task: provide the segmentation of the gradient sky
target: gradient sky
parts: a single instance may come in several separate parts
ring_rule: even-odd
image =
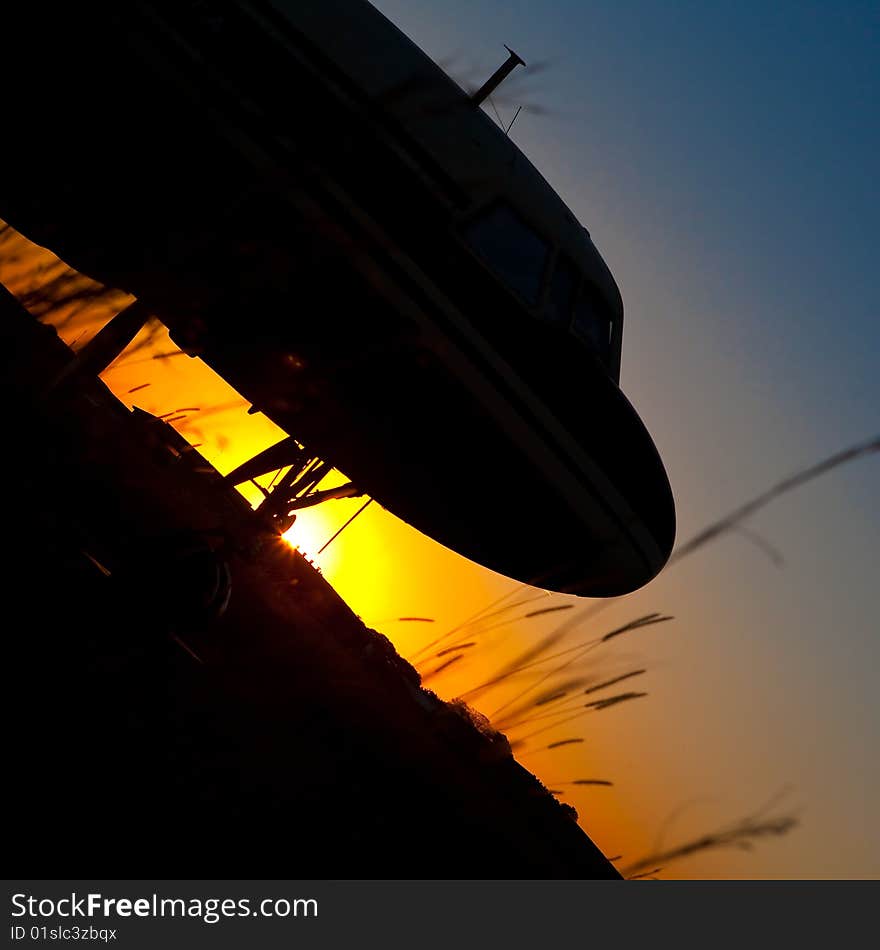
[[[626,308],[621,385],[648,425],[667,465],[677,500],[680,542],[783,477],[880,430],[880,390],[875,223],[880,217],[876,184],[879,8],[877,4],[524,2],[505,0],[377,0],[378,7],[462,83],[478,85],[504,57],[503,42],[542,68],[507,81],[496,105],[506,121],[526,102],[511,134],[588,228],[621,287]],[[650,671],[639,683],[651,696],[545,736],[583,736],[584,743],[553,754],[527,748],[522,759],[552,787],[583,775],[614,780],[614,788],[564,788],[583,825],[605,851],[632,861],[659,843],[670,846],[747,814],[788,787],[772,814],[797,813],[803,825],[787,837],[759,844],[754,852],[707,853],[667,868],[666,877],[880,877],[880,798],[877,585],[880,530],[877,457],[851,464],[775,502],[748,524],[786,559],[781,567],[741,535],[723,538],[584,625],[592,636],[649,611],[672,613],[676,621],[617,641],[600,664],[610,674],[645,665]],[[447,551],[373,505],[318,561],[326,576],[367,623],[389,634],[405,656],[516,586]],[[214,408],[177,424],[225,472],[282,435],[193,359],[156,360],[134,353],[104,375],[119,396],[157,413],[191,405]],[[496,629],[469,660],[427,682],[446,698],[462,693],[574,614],[574,610]],[[300,516],[292,538],[312,554],[361,502],[334,502]],[[394,617],[432,617],[433,625],[396,623]],[[507,697],[499,694],[480,705],[488,715]],[[82,333],[76,322],[66,329],[71,342]]]
[[[880,5],[873,3],[742,2],[728,3],[472,0],[378,0],[377,6],[460,81],[478,83],[504,58],[503,42],[543,69],[508,86],[498,108],[508,121],[521,101],[543,110],[519,115],[512,136],[589,229],[621,287],[626,313],[621,384],[654,434],[676,492],[681,540],[781,477],[880,430],[880,268],[877,263],[880,40]],[[727,853],[679,868],[679,873],[787,876],[880,876],[880,802],[877,583],[880,578],[880,471],[875,457],[837,472],[777,502],[750,524],[786,556],[781,570],[745,540],[733,536],[680,565],[631,599],[633,606],[675,613],[678,622],[651,643],[652,697],[602,722],[603,730],[620,729],[620,749],[606,750],[605,772],[634,782],[618,793],[646,823],[661,822],[676,805],[698,798],[669,833],[671,840],[756,807],[789,782],[804,825],[787,839],[766,844],[750,855]]]

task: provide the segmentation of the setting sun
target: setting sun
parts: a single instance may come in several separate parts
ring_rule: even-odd
[[[320,549],[325,545],[336,529],[332,525],[325,512],[308,510],[297,513],[295,524],[283,535],[283,539],[307,559],[314,562],[320,568],[323,558],[329,551],[319,555]]]
[[[118,5],[113,16],[23,3],[5,25],[8,85],[0,206],[0,383],[6,396],[6,584],[21,747],[13,755],[23,861],[51,847],[75,855],[77,828],[98,829],[94,854],[158,860],[184,840],[183,858],[220,872],[224,855],[253,850],[255,877],[289,873],[291,848],[307,873],[452,876],[621,874],[628,877],[878,877],[877,628],[877,282],[873,24],[860,13],[757,3],[671,16],[659,4],[507,4],[381,0],[245,3]],[[97,769],[75,767],[90,735],[111,751]],[[606,858],[595,865],[573,818]],[[70,773],[59,812],[55,776]]]

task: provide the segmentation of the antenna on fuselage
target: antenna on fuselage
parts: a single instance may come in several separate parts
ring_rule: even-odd
[[[480,105],[504,80],[518,65],[527,66],[522,58],[505,44],[505,48],[509,54],[508,58],[470,98],[474,105]]]

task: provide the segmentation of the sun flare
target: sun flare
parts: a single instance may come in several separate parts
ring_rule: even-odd
[[[282,535],[284,541],[309,560],[320,566],[320,550],[329,539],[333,531],[332,526],[328,524],[327,518],[320,512],[311,510],[298,513],[296,520],[292,526]]]

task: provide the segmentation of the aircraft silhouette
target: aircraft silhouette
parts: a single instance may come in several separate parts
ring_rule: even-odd
[[[584,227],[480,104],[520,59],[515,53],[479,90],[469,95],[365,0],[134,2],[114,5],[30,3],[3,17],[8,75],[17,77],[8,97],[0,186],[0,217],[83,273],[137,297],[79,356],[75,367],[98,370],[118,354],[152,313],[185,351],[202,358],[290,436],[228,476],[232,483],[290,466],[263,503],[281,530],[301,507],[331,498],[365,493],[418,529],[492,570],[542,587],[592,596],[622,595],[653,579],[670,555],[675,535],[674,501],[662,461],[638,416],[618,387],[624,310],[616,283]],[[352,480],[340,489],[320,489],[322,479],[334,466]]]

